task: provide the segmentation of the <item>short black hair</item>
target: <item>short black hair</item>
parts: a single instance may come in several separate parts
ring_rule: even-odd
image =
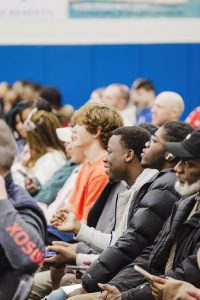
[[[48,101],[51,106],[55,108],[60,108],[61,106],[61,102],[62,98],[60,93],[59,90],[53,87],[44,87],[41,91],[40,96]]]
[[[145,143],[149,141],[151,136],[151,134],[146,130],[138,126],[124,126],[126,127],[121,127],[113,131],[113,135],[117,135],[121,136],[120,139],[121,144],[126,148],[134,150],[135,153],[139,160],[141,161],[141,157],[142,151],[145,146]]]
[[[180,142],[189,134],[194,130],[190,125],[184,122],[176,121],[168,121],[170,122],[166,122],[162,127],[164,129],[166,133],[165,134],[166,141],[173,142]]]
[[[152,81],[151,81],[147,79],[140,79],[136,80],[134,83],[133,81],[133,85],[136,90],[142,88],[148,91],[153,90],[151,91],[155,91],[155,87]]]
[[[151,135],[155,135],[155,133],[158,129],[159,128],[155,125],[148,123],[143,123],[139,125],[140,127],[148,131]]]

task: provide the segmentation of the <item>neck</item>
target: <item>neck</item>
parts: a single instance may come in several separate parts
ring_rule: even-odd
[[[143,172],[143,169],[140,163],[140,161],[136,167],[135,163],[133,167],[133,165],[129,167],[131,168],[128,169],[130,169],[127,175],[127,178],[125,180],[128,185],[129,186],[131,187],[140,174]]]
[[[94,141],[92,145],[91,145],[86,149],[84,149],[84,153],[87,159],[90,163],[92,163],[104,157],[106,153],[106,150],[102,148],[102,147],[99,142],[100,141]]]
[[[165,161],[165,162],[161,168],[158,170],[161,171],[167,169],[173,169],[174,168],[176,164],[173,163],[168,161]]]

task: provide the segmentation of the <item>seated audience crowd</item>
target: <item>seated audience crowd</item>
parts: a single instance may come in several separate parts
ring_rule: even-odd
[[[0,300],[63,300],[67,299],[78,300],[96,299],[107,300],[200,300],[200,127],[199,106],[190,114],[184,122],[180,121],[186,105],[181,95],[173,91],[164,91],[156,95],[156,90],[152,81],[140,77],[132,83],[131,88],[121,83],[116,83],[94,90],[84,105],[75,111],[72,105],[62,105],[61,93],[54,86],[44,86],[28,80],[20,80],[12,84],[0,82],[0,204],[1,208],[0,267]]]

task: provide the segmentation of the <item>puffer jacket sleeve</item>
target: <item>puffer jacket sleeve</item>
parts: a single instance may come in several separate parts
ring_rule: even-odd
[[[87,292],[93,292],[99,290],[97,283],[101,282],[105,283],[109,281],[123,268],[132,262],[143,250],[145,248],[152,244],[157,235],[161,229],[165,221],[170,214],[174,204],[178,200],[179,196],[174,191],[173,186],[175,179],[172,173],[168,179],[168,174],[162,176],[162,181],[158,180],[158,184],[157,184],[145,194],[135,211],[133,210],[132,216],[129,222],[127,230],[124,233],[117,241],[114,246],[107,248],[93,264],[89,268],[82,277],[82,282],[83,286]],[[170,182],[166,180],[170,180],[171,185],[168,183]]]

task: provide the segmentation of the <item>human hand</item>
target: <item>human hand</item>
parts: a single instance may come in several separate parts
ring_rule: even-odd
[[[84,262],[83,260],[83,264],[86,266],[90,266],[92,263],[93,262],[89,260],[85,260]]]
[[[200,300],[200,290],[196,291],[198,290],[192,291],[194,290],[190,290],[186,292],[188,293],[187,294],[193,298],[197,300]]]
[[[99,286],[103,291],[99,297],[100,300],[121,300],[121,293],[118,289],[117,287],[107,284],[99,284],[101,283],[98,284]]]
[[[25,180],[25,187],[26,189],[30,194],[34,194],[40,190],[40,187],[38,186],[34,177],[27,177]]]
[[[6,186],[4,177],[1,175],[0,176],[0,200],[4,200],[8,199],[8,196]]]
[[[75,296],[82,295],[82,294],[86,294],[86,292],[82,286],[81,288],[79,288],[70,293],[69,292],[68,298]]]
[[[79,231],[81,226],[81,223],[80,222],[76,220],[74,213],[71,212],[67,209],[61,209],[54,215],[50,221],[52,225],[52,226],[61,231],[70,232],[74,232],[76,235]]]
[[[49,258],[46,258],[45,261],[46,262],[53,265],[55,267],[64,266],[62,265],[69,264],[75,264],[76,260],[76,254],[73,250],[72,245],[61,241],[56,241],[55,243],[54,241],[52,246],[48,246],[47,249],[48,251],[52,251],[56,252],[56,255]]]
[[[155,299],[156,300],[162,300],[163,298],[163,294],[165,285],[167,281],[167,278],[157,277],[159,276],[153,276],[153,278],[148,280],[149,281],[152,292],[152,294]]]

